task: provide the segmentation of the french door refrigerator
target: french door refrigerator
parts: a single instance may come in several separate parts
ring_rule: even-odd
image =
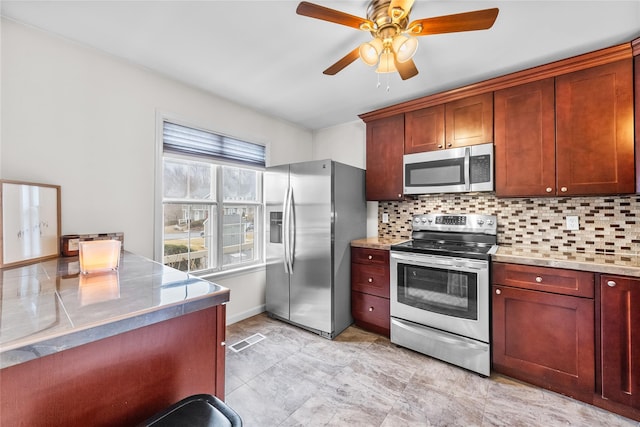
[[[366,211],[364,170],[329,160],[323,160],[268,167],[265,173],[266,229],[266,309],[269,315],[312,331],[331,340],[352,323],[350,296],[350,240],[366,237]]]

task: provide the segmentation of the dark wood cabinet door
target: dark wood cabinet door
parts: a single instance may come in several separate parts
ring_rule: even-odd
[[[450,102],[445,104],[445,116],[446,148],[465,146],[493,142],[493,91],[489,93],[473,96]]]
[[[445,110],[444,105],[438,105],[431,107],[405,113],[405,140],[404,153],[406,154],[438,150],[445,148]]]
[[[493,284],[492,288],[493,314],[493,367],[496,371],[563,394],[587,401],[591,401],[595,388],[595,375],[594,300],[580,297],[560,295]]]
[[[366,162],[366,199],[370,201],[391,200],[401,200],[403,196],[403,165],[404,143],[404,114],[372,121],[367,123]]]
[[[363,293],[359,292],[352,292],[352,314],[357,325],[363,328],[389,337],[390,333],[390,306],[389,299]]]
[[[633,74],[632,59],[627,59],[563,75],[556,77],[556,150],[558,195],[576,195],[633,193],[635,189],[635,178],[633,108]]]
[[[601,296],[601,345],[602,397],[640,409],[640,343],[640,291],[640,279],[635,279],[624,277],[602,275],[600,284]]]
[[[496,195],[504,197],[531,196],[548,196],[556,194],[555,142],[554,78],[542,80],[500,90],[494,92],[495,157]]]

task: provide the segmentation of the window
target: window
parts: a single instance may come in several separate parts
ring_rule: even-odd
[[[163,263],[183,271],[202,274],[233,269],[262,262],[261,228],[263,207],[262,200],[262,183],[265,153],[265,147],[165,121],[163,125],[162,184],[162,253]]]

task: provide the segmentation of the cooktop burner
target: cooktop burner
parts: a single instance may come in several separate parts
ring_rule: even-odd
[[[447,214],[414,215],[413,222],[412,240],[391,246],[391,250],[397,251],[432,254],[447,256],[481,259],[488,259],[497,249],[497,235],[496,217],[491,215],[459,214],[455,215]]]

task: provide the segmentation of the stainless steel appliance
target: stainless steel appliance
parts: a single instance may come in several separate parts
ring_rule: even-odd
[[[404,155],[403,159],[404,169],[404,194],[416,194],[489,191],[494,191],[494,148],[492,143]]]
[[[491,215],[457,214],[428,214],[414,216],[412,226],[412,240],[391,246],[390,259],[390,286],[391,342],[474,371],[486,376],[490,374],[489,300],[490,296],[490,257],[497,249],[496,217]]]
[[[269,315],[302,327],[332,339],[352,323],[350,300],[350,240],[366,236],[366,222],[365,179],[364,170],[329,160],[324,160],[271,167],[265,171],[266,229],[266,309]]]

